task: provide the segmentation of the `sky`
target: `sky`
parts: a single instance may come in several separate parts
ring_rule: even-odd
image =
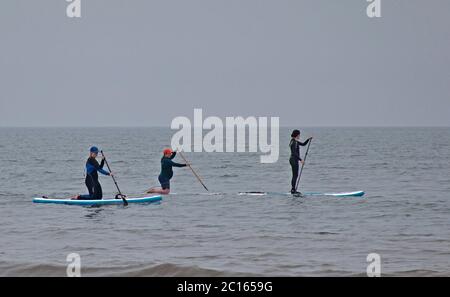
[[[27,0],[1,0],[0,5],[0,126],[169,126],[175,116],[193,117],[193,108],[202,108],[204,116],[279,116],[281,126],[450,126],[450,0],[381,0],[381,18],[369,18],[366,13],[367,1],[359,0],[81,0],[81,18],[67,18],[65,9],[69,3],[64,0],[31,1]]]

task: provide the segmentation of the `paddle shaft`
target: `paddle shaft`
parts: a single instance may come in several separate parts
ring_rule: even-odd
[[[210,191],[208,189],[203,182],[196,172],[194,170],[186,159],[181,152],[181,150],[179,153],[182,158],[186,163],[191,170],[193,174],[194,174],[197,179],[202,185],[205,189],[206,191]]]
[[[121,191],[115,178],[112,174],[111,176],[120,195],[123,201],[125,206],[129,204],[128,203],[124,197],[124,196]],[[112,171],[106,158],[102,150],[101,153],[105,161],[105,165],[106,164],[109,171],[111,173]]]
[[[297,191],[302,174],[304,166],[305,165],[309,150],[312,140],[313,139],[310,139],[308,144],[306,152],[304,158],[299,175],[299,177],[298,177],[295,190]]]

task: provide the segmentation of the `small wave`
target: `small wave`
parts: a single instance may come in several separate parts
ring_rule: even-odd
[[[231,276],[244,276],[244,274],[203,268],[196,266],[183,266],[167,263],[162,264],[150,265],[141,265],[106,267],[89,267],[81,268],[81,276],[100,276],[123,277],[208,277]],[[8,265],[10,266],[1,265],[0,276],[17,277],[29,277],[33,276],[46,277],[61,277],[66,276],[66,266],[62,265],[40,264],[24,264],[20,265]]]
[[[118,161],[114,161],[114,164],[128,164],[128,162],[126,161],[120,160],[116,160]]]
[[[446,277],[450,276],[450,272],[443,272],[432,270],[421,269],[417,269],[415,270],[397,271],[395,272],[382,274],[382,276],[387,276],[406,277]]]
[[[417,270],[397,271],[386,273],[381,274],[382,277],[448,277],[450,274],[449,272],[442,272],[431,270],[427,270]],[[320,269],[322,270],[317,270],[307,274],[309,276],[328,276],[349,277],[366,277],[367,275],[366,273],[349,271],[334,269]]]
[[[11,177],[11,179],[26,177],[26,173],[13,173]]]
[[[136,267],[136,266],[123,269],[117,268],[121,271],[114,272],[110,275],[113,276],[142,277],[147,277],[151,276],[156,277],[160,276],[183,277],[189,276],[194,277],[198,277],[207,276],[211,277],[224,276],[229,276],[233,274],[228,272],[210,269],[201,268],[197,266],[181,266],[173,264],[166,263],[153,266]]]
[[[65,270],[65,266],[52,265],[48,264],[25,264],[21,265],[1,265],[0,274],[1,277],[20,277],[43,276],[50,276],[48,277],[55,276],[53,277],[60,276],[64,276]]]
[[[301,274],[301,276],[318,277],[362,277],[366,276],[366,274],[360,273],[356,273],[351,271],[343,270],[328,268],[322,268],[324,269],[316,270],[307,273]]]
[[[397,237],[413,237],[411,236],[416,237],[431,237],[435,235],[431,233],[422,233],[424,234],[418,233],[400,233],[395,236]]]
[[[232,178],[240,176],[236,174],[223,174],[225,175],[221,175],[220,177],[225,178]]]
[[[336,235],[340,233],[328,232],[322,231],[324,232],[312,232],[312,234],[325,235]]]
[[[225,169],[228,167],[225,165],[219,165],[217,166],[212,166],[212,168],[217,169]]]
[[[9,193],[5,192],[1,193],[0,191],[0,197],[21,197],[22,195],[15,193]]]

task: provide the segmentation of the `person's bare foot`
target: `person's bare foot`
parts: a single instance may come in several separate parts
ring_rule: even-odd
[[[70,198],[72,200],[79,200],[80,199],[80,195],[77,195]]]

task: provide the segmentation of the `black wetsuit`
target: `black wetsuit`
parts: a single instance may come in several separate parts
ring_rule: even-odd
[[[188,165],[184,164],[180,164],[172,161],[175,157],[177,152],[173,152],[171,156],[167,157],[163,156],[161,160],[161,171],[159,176],[158,179],[161,185],[162,189],[170,189],[170,180],[173,176],[173,167],[184,167]]]
[[[302,160],[300,156],[300,146],[304,146],[307,145],[310,140],[311,139],[309,139],[304,142],[303,143],[292,138],[289,145],[291,153],[289,161],[292,168],[292,176],[291,185],[292,187],[291,192],[296,190],[296,183],[298,178],[299,170],[299,161],[301,161]]]
[[[102,188],[98,180],[98,172],[99,172],[105,175],[109,175],[109,172],[102,170],[105,162],[103,158],[100,165],[94,157],[89,157],[86,163],[86,176],[85,183],[90,195],[84,195],[80,196],[81,199],[102,200]]]

